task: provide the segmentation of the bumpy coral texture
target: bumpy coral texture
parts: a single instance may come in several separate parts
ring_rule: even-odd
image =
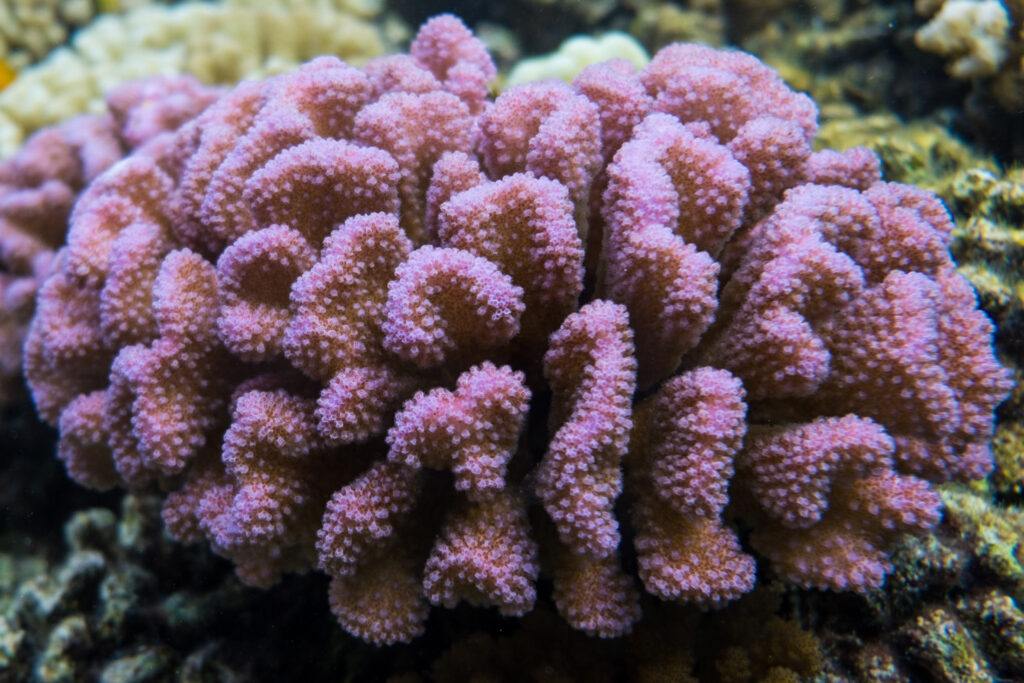
[[[217,90],[206,88],[190,77],[157,77],[120,86],[108,94],[108,113],[80,116],[38,132],[13,156],[0,163],[0,405],[19,392],[21,369],[21,348],[35,308],[36,293],[49,272],[55,251],[65,240],[68,218],[79,193],[104,171],[133,149],[144,155],[146,146],[155,151],[181,123],[193,117],[216,97]]]
[[[747,592],[755,583],[755,552],[775,574],[807,587],[864,590],[884,580],[892,540],[934,524],[940,507],[931,483],[985,475],[993,410],[1009,389],[1007,375],[992,355],[990,325],[948,256],[951,220],[934,195],[881,181],[877,159],[865,150],[812,153],[817,109],[753,56],[692,45],[667,46],[640,73],[621,61],[589,67],[572,84],[529,84],[489,98],[494,66],[481,45],[456,18],[444,15],[423,25],[408,54],[382,58],[361,70],[321,57],[293,73],[237,86],[179,129],[168,143],[133,155],[94,180],[76,206],[65,246],[44,288],[25,351],[26,371],[41,415],[61,429],[60,455],[72,476],[90,487],[162,485],[166,525],[181,540],[209,542],[252,585],[270,585],[287,572],[318,568],[331,576],[330,605],[344,629],[374,644],[408,641],[423,632],[430,608],[465,602],[515,616],[533,608],[538,578],[551,578],[555,605],[572,626],[603,638],[625,634],[640,617],[640,594],[712,608]],[[164,120],[153,111],[133,131]],[[735,521],[751,531],[743,545]]]

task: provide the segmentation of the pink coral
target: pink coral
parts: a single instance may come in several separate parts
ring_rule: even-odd
[[[572,216],[572,207],[565,187],[558,182],[526,173],[515,173],[496,181],[484,183],[454,194],[440,206],[437,233],[441,245],[462,249],[493,262],[523,291],[524,310],[520,324],[520,343],[536,350],[544,347],[547,337],[574,308],[582,287],[583,250]]]
[[[35,311],[35,292],[48,273],[55,249],[64,242],[68,218],[74,201],[83,188],[131,149],[168,130],[173,130],[177,121],[162,120],[136,129],[129,119],[135,120],[143,109],[163,111],[163,106],[180,97],[198,100],[180,109],[181,117],[192,118],[209,99],[213,91],[205,91],[193,78],[157,79],[122,86],[111,93],[107,101],[112,114],[84,115],[38,132],[12,157],[0,163],[0,403],[16,393],[21,367],[21,348],[28,323]]]
[[[591,182],[600,162],[600,139],[589,133],[598,125],[598,111],[593,103],[564,84],[554,81],[544,81],[509,90],[498,97],[480,119],[482,136],[478,146],[485,170],[491,177],[498,178],[523,171],[558,181],[568,190],[570,199],[576,208],[576,222],[582,238],[586,235],[585,213]]]
[[[523,384],[523,375],[506,366],[499,368],[489,362],[469,369],[459,376],[455,391],[437,387],[428,393],[419,392],[404,404],[387,436],[389,461],[414,468],[425,466],[436,469],[450,469],[454,475],[454,489],[465,492],[470,501],[482,501],[490,498],[492,493],[505,487],[505,469],[514,452],[528,407],[529,391]]]
[[[548,450],[538,468],[537,491],[562,540],[573,552],[601,558],[609,556],[617,549],[620,539],[612,508],[621,490],[621,460],[625,453],[632,423],[630,401],[635,389],[635,367],[632,340],[625,307],[604,301],[594,301],[567,317],[562,326],[551,336],[550,347],[545,357],[545,376],[553,391],[550,428],[554,431]],[[592,482],[586,487],[578,487],[580,475]]]
[[[513,494],[503,492],[479,503],[470,502],[452,512],[431,552],[424,567],[423,592],[432,603],[452,607],[462,599],[472,604],[495,605],[502,614],[520,616],[532,609],[537,594],[534,586],[539,570],[536,544],[530,536],[524,505]]]
[[[458,18],[450,15],[440,15],[429,20],[422,26],[410,48],[410,55],[418,64],[431,72],[440,82],[443,89],[460,97],[475,115],[485,106],[489,85],[498,73],[486,48]]]
[[[634,624],[642,617],[639,596],[633,577],[622,569],[618,552],[599,558],[573,553],[561,547],[555,553],[556,557],[551,570],[554,580],[553,599],[560,613],[570,625],[590,635],[606,638],[623,636],[631,632]]]
[[[356,577],[333,576],[330,584],[329,599],[331,610],[343,628],[355,636],[375,645],[389,645],[399,642],[407,642],[423,633],[430,605],[422,598],[423,587],[415,571],[415,560],[400,550],[391,555],[378,558],[365,565]]]
[[[62,430],[58,453],[72,476],[88,486],[163,486],[167,527],[181,541],[208,542],[250,585],[270,585],[287,572],[318,568],[331,576],[328,603],[344,629],[376,645],[407,641],[423,633],[430,606],[475,605],[518,616],[533,608],[539,577],[552,579],[552,600],[571,626],[600,637],[623,636],[641,616],[641,590],[662,599],[714,608],[753,588],[756,552],[776,574],[800,584],[861,591],[882,581],[896,536],[929,528],[939,513],[932,482],[985,475],[993,411],[1009,387],[990,345],[991,328],[948,256],[951,222],[937,198],[913,188],[879,182],[878,160],[868,152],[811,152],[817,110],[753,56],[695,46],[669,46],[639,73],[621,61],[590,67],[572,85],[532,84],[488,98],[494,67],[482,44],[453,16],[428,21],[406,54],[375,60],[360,71],[327,56],[267,81],[239,84],[193,118],[93,179],[79,198],[25,344],[25,369],[41,416]],[[179,97],[160,110],[118,115],[138,135],[186,119]],[[13,176],[25,187],[41,187],[40,174],[28,163]],[[49,185],[38,192],[66,211],[71,195]],[[750,531],[748,547],[740,543],[736,520]]]
[[[728,500],[727,488],[734,470],[733,459],[746,431],[744,393],[740,381],[724,370],[700,368],[675,376],[639,408],[633,456],[639,460],[631,471],[640,495],[633,515],[640,576],[649,592],[665,599],[685,600],[707,606],[719,604],[748,591],[754,584],[754,560],[741,551],[735,531],[721,519]]]
[[[674,370],[683,354],[693,348],[713,319],[719,267],[713,259],[739,225],[750,188],[749,172],[720,145],[695,136],[675,118],[653,113],[634,129],[634,137],[622,146],[607,170],[608,186],[604,195],[603,214],[608,251],[602,293],[628,306],[637,336],[638,357],[642,359],[639,382],[644,387]],[[688,281],[686,288],[678,285],[683,279]]]
[[[63,244],[73,204],[84,188],[129,151],[138,149],[140,157],[161,147],[180,124],[193,117],[218,96],[219,91],[202,85],[192,77],[156,77],[119,86],[107,96],[108,114],[83,115],[39,131],[12,157],[0,163],[0,404],[16,393],[21,369],[21,348],[30,319],[35,311],[35,293],[49,272],[55,249]]]
[[[428,245],[415,251],[395,272],[395,279],[389,283],[383,345],[390,352],[421,367],[432,367],[445,362],[457,364],[453,357],[471,358],[474,351],[479,353],[502,345],[518,333],[520,317],[525,307],[522,301],[523,290],[490,261],[459,249],[435,248]]]
[[[823,418],[804,425],[781,428],[759,427],[753,432],[738,459],[740,473],[765,516],[751,543],[776,563],[776,570],[791,581],[808,586],[863,589],[879,587],[890,565],[884,548],[902,532],[927,529],[938,521],[940,502],[937,493],[916,477],[895,473],[893,459],[894,443],[882,427],[868,419],[850,415],[839,418]],[[857,562],[848,561],[854,554],[861,559]]]
[[[291,317],[284,339],[284,354],[295,368],[324,383],[318,402],[318,432],[331,443],[348,443],[362,440],[382,431],[387,411],[395,409],[413,386],[394,362],[389,362],[381,345],[384,335],[382,320],[387,298],[387,284],[394,276],[397,266],[408,257],[411,246],[394,217],[380,212],[351,217],[324,241],[320,261],[296,280],[291,290]]]
[[[300,233],[284,225],[273,226],[246,234],[223,251],[217,263],[220,300],[219,333],[226,347],[238,357],[248,361],[271,360],[283,352],[284,334],[290,319],[289,293],[292,283],[317,260],[314,250]]]

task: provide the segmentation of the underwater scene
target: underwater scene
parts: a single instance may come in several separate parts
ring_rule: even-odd
[[[354,682],[1024,682],[1024,135],[1024,3],[1019,0],[450,0],[0,0],[0,683]]]

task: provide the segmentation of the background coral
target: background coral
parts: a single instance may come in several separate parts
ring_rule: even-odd
[[[815,630],[836,655],[829,665],[832,675],[866,679],[913,680],[924,675],[938,680],[1002,680],[1019,678],[1024,670],[1024,642],[1020,636],[1024,615],[1018,607],[1022,589],[1021,546],[1022,518],[1020,508],[993,505],[987,492],[960,487],[948,487],[942,493],[946,508],[945,518],[931,535],[921,538],[906,538],[893,554],[895,568],[884,587],[861,597],[850,597],[833,602],[833,597],[809,595],[797,598],[801,610],[809,616]]]
[[[241,84],[177,131],[172,144],[144,148],[93,182],[76,205],[66,246],[43,290],[26,349],[26,369],[40,415],[61,428],[60,456],[76,479],[95,487],[180,486],[167,497],[163,518],[179,540],[207,540],[249,584],[268,585],[315,564],[331,574],[330,605],[345,628],[372,643],[405,642],[423,631],[429,603],[489,605],[512,617],[532,609],[539,572],[552,576],[554,603],[573,627],[606,637],[627,633],[639,614],[638,594],[622,556],[635,551],[640,579],[649,593],[706,608],[734,599],[754,585],[754,560],[738,540],[735,517],[754,528],[750,541],[780,575],[800,585],[862,590],[879,585],[889,568],[888,548],[901,532],[925,530],[937,520],[939,500],[929,483],[986,474],[992,411],[1009,387],[991,353],[990,325],[948,257],[950,218],[933,194],[879,181],[877,158],[863,150],[813,153],[817,109],[752,56],[686,44],[663,48],[639,74],[621,60],[587,68],[571,86],[548,81],[514,88],[488,101],[494,66],[482,45],[452,16],[426,23],[407,54],[374,60],[362,72],[331,58],[316,59],[290,75]],[[630,521],[613,514],[620,490],[634,505]],[[546,513],[528,509],[521,490],[538,494]]]
[[[266,3],[237,0],[224,3],[182,3],[171,6],[145,6],[120,14],[104,15],[77,33],[69,46],[55,50],[46,60],[21,72],[12,84],[0,93],[0,158],[11,155],[31,132],[79,113],[102,113],[104,96],[120,83],[152,75],[190,73],[208,84],[233,84],[245,77],[257,77],[284,70],[320,54],[334,54],[358,64],[383,52],[385,44],[380,28],[366,20],[376,16],[380,9],[374,2]]]
[[[1005,5],[998,0],[950,0],[942,3],[928,23],[918,30],[915,36],[916,43],[921,49],[941,55],[950,60],[947,67],[951,76],[963,79],[994,76],[1009,57],[1007,46],[1010,39],[1010,17]],[[918,3],[918,9],[923,11],[925,3]]]
[[[649,57],[641,45],[628,34],[617,32],[610,32],[599,37],[579,36],[571,38],[561,44],[556,52],[546,55],[520,60],[509,73],[505,84],[509,86],[549,78],[557,78],[571,82],[586,66],[611,59],[626,59],[637,68],[641,68],[649,61]]]
[[[14,0],[0,4],[0,60],[15,70],[20,70],[44,58],[54,47],[65,43],[72,32],[93,20],[99,9],[93,0]]]
[[[1010,112],[1018,111],[1024,103],[1024,6],[1017,0],[948,0],[944,2],[926,2],[919,0],[915,5],[919,13],[929,17],[929,21],[917,31],[915,39],[921,49],[938,54],[948,59],[947,68],[951,76],[964,80],[973,79],[985,84],[1003,108]]]
[[[8,544],[0,555],[0,678],[13,681],[30,680],[54,683],[79,680],[136,681],[266,681],[299,675],[307,680],[328,680],[340,671],[367,681],[412,666],[406,656],[378,656],[353,642],[338,642],[338,630],[321,600],[295,580],[267,592],[242,587],[225,563],[204,548],[184,549],[162,530],[159,497],[126,495],[120,501],[94,500],[66,518],[58,545],[26,554],[19,541]],[[281,630],[294,635],[302,645],[287,652],[280,649]]]
[[[1003,173],[982,167],[965,169],[956,176],[950,192],[952,209],[961,217],[953,245],[953,253],[962,266],[962,272],[974,282],[978,290],[982,306],[999,324],[996,342],[1019,369],[1024,355],[1024,338],[1021,333],[1024,322],[1024,284],[1021,279],[1022,245],[1024,238],[1021,227],[1024,216],[1024,178],[1019,169]]]

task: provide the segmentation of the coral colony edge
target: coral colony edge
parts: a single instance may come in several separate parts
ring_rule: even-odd
[[[817,107],[752,55],[695,45],[668,45],[640,72],[623,60],[589,66],[570,84],[537,81],[489,96],[496,69],[484,46],[452,15],[424,23],[407,54],[374,59],[361,70],[322,56],[287,74],[221,91],[161,80],[133,89],[132,151],[86,183],[71,213],[66,243],[52,258],[25,341],[24,368],[39,414],[60,430],[58,453],[74,480],[93,488],[161,489],[166,527],[180,541],[208,543],[250,585],[270,586],[286,573],[320,569],[332,577],[328,600],[343,629],[375,645],[409,641],[423,632],[430,606],[481,605],[518,617],[534,608],[538,576],[551,577],[557,611],[575,628],[604,638],[626,634],[640,617],[640,592],[704,608],[717,607],[753,589],[756,553],[770,571],[800,586],[863,591],[883,583],[895,539],[929,529],[941,515],[934,483],[983,477],[989,470],[992,414],[1011,386],[991,347],[992,327],[948,255],[951,221],[940,201],[925,190],[881,181],[878,158],[866,150],[812,152]],[[165,90],[203,89],[201,114]]]

